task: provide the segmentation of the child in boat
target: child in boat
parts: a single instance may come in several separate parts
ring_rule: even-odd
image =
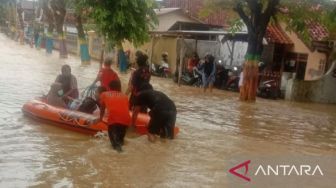
[[[62,84],[58,82],[56,82],[52,84],[49,93],[48,91],[47,100],[47,104],[51,105],[56,107],[67,108],[67,106],[63,99],[63,97],[64,93],[62,88]]]
[[[104,60],[104,65],[99,72],[97,77],[95,81],[94,81],[92,85],[94,85],[99,81],[101,86],[105,88],[107,90],[109,90],[109,84],[110,82],[115,80],[119,80],[118,74],[111,68],[111,66],[113,62],[112,58],[109,57]]]
[[[108,112],[107,122],[108,126],[108,133],[110,141],[114,149],[121,153],[122,149],[122,145],[124,144],[124,139],[126,132],[127,127],[131,124],[131,118],[129,112],[128,106],[129,104],[127,95],[126,95],[121,92],[121,84],[119,80],[115,80],[109,83],[109,91],[104,91],[106,90],[101,87],[97,89],[97,95],[99,95],[100,111],[100,120],[102,121],[105,114],[105,108]]]

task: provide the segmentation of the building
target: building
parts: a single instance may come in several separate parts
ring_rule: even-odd
[[[37,7],[37,3],[34,1],[30,1],[24,0],[20,2],[21,4],[21,6],[23,10],[23,19],[25,23],[31,23],[35,18],[35,8]]]
[[[162,4],[165,8],[175,8],[177,7],[182,9],[190,16],[194,18],[197,18],[201,20],[205,23],[216,25],[221,25],[225,27],[229,27],[228,26],[229,15],[227,11],[218,11],[215,13],[211,14],[208,16],[203,18],[200,14],[201,11],[204,6],[205,1],[203,0],[164,0]]]
[[[180,51],[179,50],[179,35],[169,33],[169,32],[180,31],[199,31],[203,32],[210,31],[218,31],[223,30],[222,26],[206,24],[205,25],[202,21],[191,16],[181,8],[161,8],[155,10],[158,18],[159,24],[152,30],[151,35],[152,36],[151,41],[141,46],[139,49],[149,54],[151,63],[160,64],[161,58],[161,53],[168,52],[168,59],[170,67],[173,72],[176,70],[176,65],[179,58]],[[196,38],[200,41],[210,40],[213,41],[217,40],[217,37],[213,35],[205,35],[203,34],[197,35],[197,37],[195,34],[186,36],[186,38]],[[136,49],[129,43],[127,42],[123,44],[124,51],[129,50],[133,53]],[[195,40],[188,45],[191,46],[195,46]],[[210,45],[203,49],[210,49],[212,45]],[[199,48],[201,50],[201,42],[198,42]],[[192,53],[192,47],[189,53]]]

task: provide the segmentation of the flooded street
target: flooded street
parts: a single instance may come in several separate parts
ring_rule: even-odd
[[[73,74],[77,76],[79,88],[85,88],[94,80],[99,66],[96,62],[86,66],[81,65],[79,58],[71,56],[65,60],[59,60],[58,51],[54,51],[52,56],[47,56],[44,50],[38,51],[26,45],[22,46],[0,34],[0,187],[188,187],[232,187],[229,182],[235,177],[228,173],[228,169],[232,167],[231,160],[236,159],[238,163],[253,157],[283,157],[300,156],[320,158],[325,156],[336,157],[336,105],[330,105],[276,101],[260,99],[254,104],[239,102],[237,93],[214,90],[213,94],[203,94],[200,89],[183,86],[179,87],[169,80],[153,77],[152,84],[158,90],[163,91],[175,101],[178,111],[177,123],[180,128],[180,133],[174,141],[149,143],[145,136],[133,138],[127,136],[123,154],[119,154],[112,149],[107,137],[96,138],[76,133],[36,121],[24,116],[21,111],[22,105],[29,100],[48,92],[49,86],[60,72],[61,66],[65,63],[71,65]],[[332,170],[325,177],[327,181],[315,181],[303,185],[307,187],[335,187],[336,170]],[[265,184],[261,187],[291,187],[284,182],[274,185]],[[129,75],[121,75],[123,84],[127,83]]]

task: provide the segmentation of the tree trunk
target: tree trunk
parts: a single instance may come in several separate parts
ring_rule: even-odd
[[[22,3],[17,3],[17,12],[19,23],[18,33],[19,35],[19,41],[22,46],[24,43],[24,25],[23,14],[23,10],[21,4]]]
[[[67,48],[66,47],[66,35],[63,30],[64,22],[66,14],[66,5],[64,0],[51,0],[50,3],[50,4],[52,8],[56,24],[56,29],[58,34],[59,46],[60,44],[59,48],[60,58],[67,58],[68,56]]]
[[[82,23],[82,19],[81,15],[77,14],[76,15],[76,19],[77,21],[76,26],[78,33],[78,38],[80,46],[80,55],[82,64],[89,64],[90,62],[90,56],[88,46],[88,42],[85,35]]]
[[[10,37],[14,40],[15,38],[16,18],[15,3],[10,2],[9,5],[9,21]]]
[[[46,52],[49,54],[51,54],[53,49],[53,39],[54,23],[54,19],[52,13],[52,12],[49,7],[49,1],[47,0],[43,0],[42,3],[43,15],[47,21],[48,23],[48,30],[46,36],[45,44]]]
[[[246,62],[244,63],[243,70],[243,84],[240,89],[240,99],[243,101],[254,101],[256,100],[256,96],[258,84],[259,72],[258,65],[260,58],[262,50],[262,39],[261,37],[261,42],[257,34],[254,33],[256,32],[250,32],[249,35],[248,44],[248,48],[246,56]]]
[[[248,29],[248,48],[246,56],[246,61],[243,68],[243,84],[240,89],[240,99],[243,101],[255,101],[258,87],[259,69],[258,64],[262,53],[263,47],[263,38],[266,32],[267,27],[270,20],[271,16],[275,14],[277,5],[278,5],[280,0],[268,0],[267,7],[264,11],[264,4],[258,1],[247,1],[247,5],[250,10],[248,17],[243,7],[243,3],[237,3],[235,9],[246,25]]]

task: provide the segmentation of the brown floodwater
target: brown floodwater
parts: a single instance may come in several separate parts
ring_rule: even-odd
[[[185,86],[179,87],[170,80],[153,77],[152,82],[156,89],[164,92],[175,101],[178,111],[177,123],[180,128],[180,133],[175,140],[163,142],[149,143],[145,136],[139,137],[127,136],[123,154],[119,154],[112,149],[106,136],[96,138],[61,129],[23,116],[21,108],[25,102],[48,92],[49,86],[60,72],[60,67],[65,63],[71,65],[73,74],[77,76],[80,88],[84,88],[92,82],[96,75],[99,66],[96,62],[86,66],[82,65],[77,57],[71,56],[65,60],[59,60],[57,50],[52,56],[47,56],[43,50],[39,51],[31,48],[27,45],[22,46],[0,34],[0,187],[236,187],[229,185],[230,179],[235,178],[227,172],[230,160],[242,156],[264,156],[288,156],[301,155],[320,158],[324,156],[336,157],[336,106],[331,105],[277,101],[258,99],[256,103],[239,103],[237,93],[216,90],[211,94],[204,94],[200,89]],[[329,181],[315,181],[303,185],[306,187],[334,187],[336,172],[329,174]],[[291,187],[283,183],[260,186],[263,187]],[[129,76],[123,73],[121,79],[125,85]]]

